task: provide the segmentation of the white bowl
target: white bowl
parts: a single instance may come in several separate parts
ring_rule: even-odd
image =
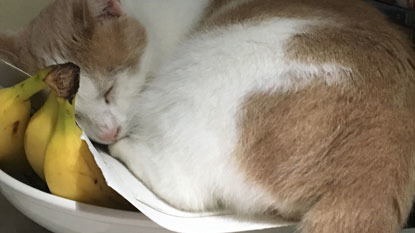
[[[142,214],[138,212],[125,211],[100,207],[81,203],[56,196],[39,190],[23,183],[12,177],[0,170],[0,191],[9,202],[25,215],[43,227],[53,232],[60,233],[101,233],[105,232],[112,233],[162,233],[171,232],[162,228]]]
[[[139,212],[125,211],[100,207],[82,203],[59,197],[39,190],[23,183],[0,170],[0,191],[9,202],[30,219],[47,229],[56,233],[148,233],[166,233],[171,232],[161,227]],[[291,226],[274,229],[269,229],[258,231],[250,231],[244,233],[290,233],[294,232],[294,228]]]

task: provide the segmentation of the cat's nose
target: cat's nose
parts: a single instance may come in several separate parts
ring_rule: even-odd
[[[118,135],[120,131],[120,127],[116,127],[108,129],[100,135],[100,139],[105,142],[110,143],[115,142],[117,139]]]

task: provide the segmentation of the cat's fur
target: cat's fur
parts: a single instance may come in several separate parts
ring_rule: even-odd
[[[116,138],[118,142],[109,146],[111,153],[122,161],[159,196],[177,208],[194,211],[228,208],[245,215],[276,213],[287,219],[301,220],[300,229],[302,233],[387,233],[398,232],[405,222],[415,193],[414,167],[415,139],[415,105],[414,54],[407,38],[384,19],[382,15],[362,1],[318,0],[177,0],[173,1],[153,0],[123,0],[120,7],[138,20],[136,40],[125,40],[132,52],[125,50],[125,58],[135,54],[136,59],[126,67],[130,70],[116,86],[130,86],[131,91],[120,97],[121,88],[113,96],[125,106],[133,102],[132,113],[123,107],[120,114],[127,115],[129,120],[116,120],[121,126]],[[81,95],[92,96],[97,90],[84,84]],[[101,85],[114,78],[100,79],[84,76]],[[98,137],[92,120],[88,134]],[[100,64],[90,69],[90,74],[100,73]],[[155,76],[143,85],[145,77],[154,70]],[[67,60],[66,55],[55,54],[57,61]],[[88,51],[100,54],[101,50]],[[95,114],[93,109],[85,114]],[[84,67],[83,60],[76,60]]]

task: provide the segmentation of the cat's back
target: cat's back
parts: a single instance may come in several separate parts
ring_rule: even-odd
[[[206,81],[217,73],[223,73],[235,68],[243,77],[250,76],[252,78],[242,78],[238,73],[230,73],[227,79],[232,79],[249,89],[241,88],[241,93],[256,89],[294,89],[308,85],[311,81],[320,80],[329,84],[353,81],[360,86],[370,85],[366,82],[379,85],[392,82],[397,79],[406,86],[413,82],[414,54],[407,36],[388,21],[381,13],[364,1],[353,0],[349,1],[327,0],[295,0],[291,1],[273,0],[211,0],[207,5],[198,24],[180,46],[172,60],[164,69],[171,71],[190,63],[195,65],[195,70],[203,66],[204,74],[198,75]],[[275,79],[271,74],[279,75]],[[254,78],[259,75],[263,78]]]
[[[200,186],[217,187],[214,192],[235,208],[252,211],[275,208],[286,217],[299,217],[327,193],[337,192],[336,196],[344,196],[349,192],[366,196],[350,207],[360,211],[367,198],[377,199],[376,194],[387,190],[390,194],[402,191],[407,195],[409,182],[414,180],[411,156],[415,146],[411,141],[415,135],[415,123],[412,116],[415,112],[414,57],[409,41],[402,32],[396,29],[376,10],[362,1],[314,0],[214,0],[207,6],[199,24],[181,44],[172,57],[158,73],[157,77],[142,95],[140,108],[141,134],[165,143],[162,152],[157,148],[157,156],[164,157],[166,173],[171,163],[181,167],[180,161],[186,161],[187,166],[182,168],[186,176]],[[195,200],[182,200],[178,197],[168,197],[180,207],[192,209],[200,205],[200,199],[211,200],[202,187]],[[171,185],[154,187],[169,196],[172,188],[186,191],[187,187],[168,180]],[[410,208],[401,203],[410,199],[406,196],[398,198],[402,220]],[[386,182],[364,183],[355,183],[362,177],[375,177]],[[221,164],[213,175],[203,164]],[[226,193],[239,193],[244,195],[226,196]],[[155,127],[153,122],[165,122]],[[249,196],[255,200],[247,204]],[[205,175],[193,176],[207,171]],[[254,184],[250,189],[246,184]]]
[[[344,1],[332,0],[294,0],[290,1],[276,0],[244,0],[240,1],[230,0],[213,0],[207,7],[198,27],[194,32],[203,33],[211,31],[220,31],[223,35],[232,33],[239,28],[247,33],[257,34],[260,27],[266,25],[263,29],[268,31],[268,36],[280,39],[282,52],[285,60],[319,64],[326,63],[337,63],[348,67],[359,64],[361,69],[364,65],[368,67],[379,65],[375,63],[369,64],[361,61],[370,57],[374,59],[388,60],[398,58],[390,53],[399,53],[409,60],[413,59],[413,52],[407,36],[390,23],[380,12],[366,2],[357,0]],[[267,41],[267,37],[261,34],[251,36],[257,39],[251,41],[256,42]],[[235,42],[251,40],[242,38],[235,38]]]

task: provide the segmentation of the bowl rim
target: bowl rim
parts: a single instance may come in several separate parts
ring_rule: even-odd
[[[96,221],[102,221],[125,225],[128,225],[144,227],[161,228],[157,224],[152,221],[143,214],[139,212],[129,211],[114,209],[92,205],[75,201],[61,197],[42,191],[23,183],[20,181],[14,178],[0,169],[0,192],[2,193],[11,191],[25,196],[37,202],[35,204],[48,208],[54,207],[59,209],[67,214],[73,215],[77,215],[81,217]]]

